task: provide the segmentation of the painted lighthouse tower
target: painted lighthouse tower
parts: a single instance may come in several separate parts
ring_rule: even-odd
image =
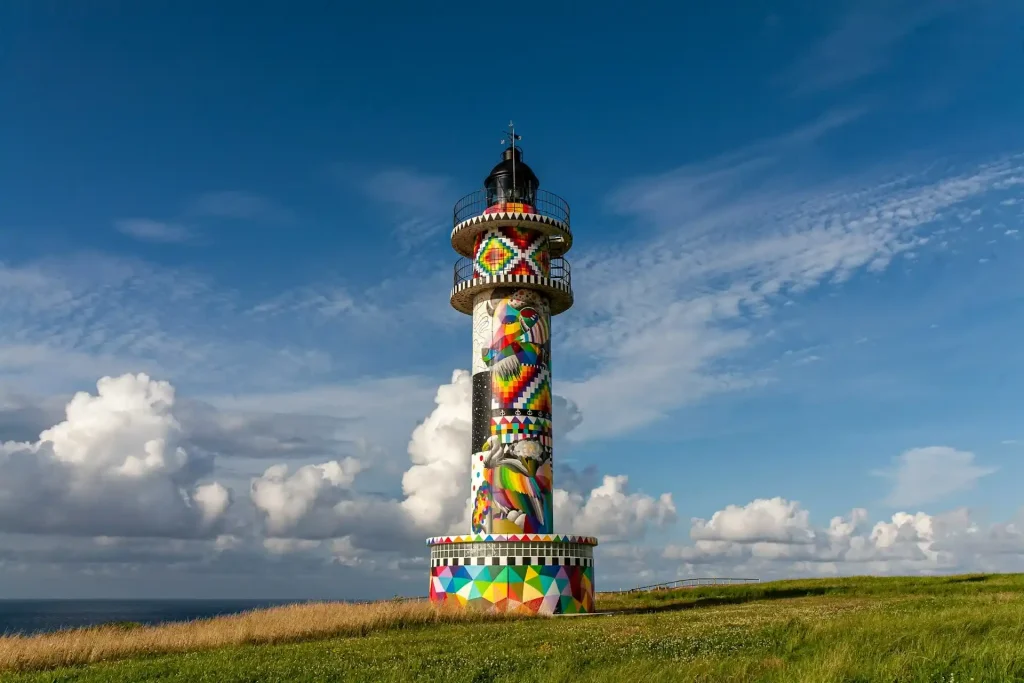
[[[431,553],[430,600],[505,612],[521,611],[550,614],[590,612],[594,610],[594,537],[556,534],[553,505],[554,462],[553,458],[551,317],[567,311],[573,303],[569,263],[563,257],[573,244],[568,203],[540,187],[538,176],[523,161],[518,137],[510,123],[506,150],[484,181],[484,188],[461,199],[455,206],[451,245],[462,256],[455,265],[451,306],[472,317],[472,520],[466,535],[428,538]]]

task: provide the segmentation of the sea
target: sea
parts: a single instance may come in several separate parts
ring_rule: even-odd
[[[31,634],[98,625],[113,622],[133,622],[149,625],[177,621],[185,621],[243,612],[248,610],[302,602],[292,600],[167,599],[130,600],[105,599],[0,599],[0,634]]]

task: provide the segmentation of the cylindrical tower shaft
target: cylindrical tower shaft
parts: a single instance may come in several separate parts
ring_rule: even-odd
[[[548,295],[525,284],[519,287],[499,287],[476,293],[473,303],[473,368],[472,457],[473,533],[554,533],[552,498],[553,447],[550,352],[551,310]],[[474,271],[480,277],[507,274],[548,278],[550,274],[549,238],[544,232],[514,227],[497,227],[477,236]]]

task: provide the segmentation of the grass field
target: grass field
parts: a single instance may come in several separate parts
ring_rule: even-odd
[[[242,681],[508,681],[768,681],[991,682],[1024,681],[1024,575],[973,575],[935,578],[857,578],[806,580],[616,596],[599,596],[598,607],[612,615],[556,618],[493,618],[435,611],[426,603],[294,606],[186,624],[149,628],[102,628],[25,638],[0,638],[0,680],[13,682]],[[61,667],[60,663],[106,660],[110,661]]]

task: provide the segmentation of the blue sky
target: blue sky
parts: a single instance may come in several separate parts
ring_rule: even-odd
[[[222,593],[243,566],[263,567],[249,594],[342,596],[415,593],[426,584],[422,532],[460,527],[468,476],[461,473],[464,387],[451,373],[469,367],[470,322],[447,305],[453,253],[447,238],[454,202],[476,189],[499,155],[502,129],[513,118],[541,184],[572,204],[575,308],[555,320],[556,393],[562,397],[555,472],[566,488],[556,527],[601,535],[599,585],[718,572],[778,575],[1019,568],[1024,545],[1018,521],[1024,440],[1017,390],[1024,378],[1020,323],[1024,164],[1024,11],[1016,2],[962,2],[734,3],[713,7],[517,5],[515,15],[481,4],[425,8],[395,4],[347,10],[333,3],[95,3],[60,10],[18,1],[0,7],[0,147],[0,471],[20,488],[0,505],[0,595],[49,594],[56,580],[70,595]],[[100,397],[73,415],[64,408],[76,390]],[[148,373],[145,381],[96,386],[126,373]],[[127,469],[160,443],[141,475]],[[976,539],[1016,538],[1013,552]],[[302,591],[284,579],[301,570],[309,579]],[[829,525],[837,515],[851,522],[850,532]],[[150,381],[174,385],[171,400]]]

